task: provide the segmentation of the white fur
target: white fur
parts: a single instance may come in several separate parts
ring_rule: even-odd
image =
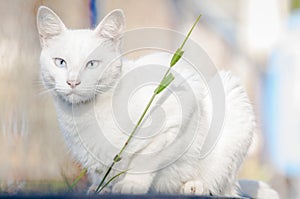
[[[96,188],[106,168],[98,159],[107,166],[128,137],[121,132],[116,122],[112,111],[113,87],[118,79],[140,65],[152,64],[156,63],[167,66],[171,58],[169,54],[153,54],[134,61],[122,61],[118,57],[112,64],[111,61],[120,55],[119,46],[124,24],[124,19],[122,11],[116,10],[107,15],[95,30],[68,30],[61,21],[52,11],[45,7],[40,7],[38,15],[38,27],[43,48],[41,54],[41,76],[46,87],[52,91],[56,106],[60,127],[66,142],[74,158],[88,169],[89,176],[93,182],[90,191]],[[201,110],[200,121],[196,120],[195,110],[197,105],[191,100],[187,98],[187,112],[182,115],[180,107],[175,106],[176,102],[176,97],[162,93],[154,103],[159,103],[165,112],[167,120],[157,134],[149,139],[142,139],[134,138],[129,145],[123,158],[117,165],[118,169],[131,169],[128,173],[114,181],[111,192],[141,194],[149,192],[162,193],[203,194],[234,196],[241,194],[236,183],[236,174],[244,159],[251,142],[255,126],[253,110],[246,93],[240,85],[239,81],[228,72],[219,72],[224,87],[226,108],[223,128],[220,139],[209,155],[204,158],[200,159],[200,151],[208,130],[212,113],[210,98],[203,82],[185,67],[186,62],[180,61],[173,69],[185,77],[195,94]],[[129,105],[129,111],[133,121],[137,119],[151,95],[154,87],[149,86],[136,95]],[[191,142],[191,146],[179,159],[161,170],[162,165],[171,161],[182,151],[182,147]],[[101,66],[94,69],[90,69],[85,67],[89,60],[101,60]],[[67,68],[59,68],[54,65],[53,58],[63,58],[67,64]],[[81,80],[81,84],[73,89],[65,82],[71,79]],[[192,127],[199,123],[200,125],[192,143]],[[148,156],[138,156],[142,153],[146,154],[154,151],[159,151]],[[106,72],[101,67],[111,64]],[[185,95],[184,89],[177,95]],[[151,118],[147,117],[146,122],[151,122]],[[168,144],[169,148],[163,149]]]

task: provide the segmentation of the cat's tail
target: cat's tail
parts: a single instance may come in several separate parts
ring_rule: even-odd
[[[278,193],[267,184],[263,182],[259,181],[249,180],[239,180],[237,184],[240,195],[244,197],[256,199],[279,199],[279,197]]]

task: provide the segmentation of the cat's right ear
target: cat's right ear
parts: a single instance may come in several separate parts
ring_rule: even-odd
[[[98,25],[95,29],[94,31],[97,35],[111,40],[118,43],[122,35],[125,24],[125,19],[123,11],[119,9],[117,9],[112,11],[103,18],[103,19]]]
[[[41,45],[42,47],[46,46],[47,42],[47,40],[51,39],[51,38],[60,34],[66,30],[66,28],[62,21],[61,20],[52,10],[47,7],[43,6],[40,6],[37,13],[37,26],[40,38]]]

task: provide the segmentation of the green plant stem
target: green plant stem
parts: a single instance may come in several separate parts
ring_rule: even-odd
[[[119,156],[119,158],[131,140],[137,129],[141,123],[143,119],[151,105],[157,94],[155,93],[154,92],[148,103],[145,109],[137,123],[131,133],[129,137],[123,146],[121,150],[117,156]]]
[[[104,187],[105,186],[101,186],[104,184],[105,180],[108,176],[114,165],[116,163],[115,160],[111,163],[111,164],[107,171],[106,172],[100,183],[97,188],[96,187],[95,193],[99,193]]]
[[[199,15],[196,20],[192,27],[188,33],[179,49],[176,52],[173,56],[172,60],[171,60],[170,66],[166,72],[157,88],[155,89],[153,94],[138,121],[131,133],[118,154],[116,154],[110,166],[102,179],[95,192],[98,193],[113,180],[117,177],[125,173],[127,171],[124,171],[114,176],[106,183],[105,182],[105,181],[112,169],[115,164],[121,160],[121,156],[131,140],[142,122],[147,112],[154,100],[157,95],[163,90],[173,81],[174,77],[171,79],[167,79],[171,81],[165,81],[170,72],[172,66],[176,64],[177,62],[181,57],[183,53],[182,49],[194,28],[200,19],[202,15]],[[162,88],[164,82],[168,83]],[[178,58],[176,59],[174,60],[176,61],[171,61],[176,57]]]
[[[202,15],[200,14],[197,18],[192,27],[189,31],[182,44],[179,49],[182,49],[184,46],[189,37],[196,25],[199,21]]]
[[[79,175],[70,186],[71,191],[77,184],[87,171],[86,167],[84,170],[83,169]]]
[[[130,134],[130,135],[124,144],[122,148],[118,154],[115,157],[113,161],[108,169],[105,174],[101,181],[96,190],[96,193],[98,193],[105,187],[103,186],[102,188],[102,186],[104,183],[109,174],[116,162],[117,162],[121,159],[119,159],[129,143],[133,137],[133,136],[141,123],[151,105],[155,98],[157,94],[155,93],[153,93],[153,94],[149,101],[140,118],[134,128]],[[170,69],[170,67],[164,76],[165,78],[168,73],[169,73]],[[107,183],[106,184],[107,186]]]
[[[112,181],[116,178],[123,174],[127,172],[127,170],[123,171],[114,176],[103,185],[99,190],[100,193],[102,190],[103,189]]]

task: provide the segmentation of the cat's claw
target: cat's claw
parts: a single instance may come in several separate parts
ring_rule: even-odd
[[[204,191],[203,183],[200,181],[187,181],[187,182],[182,185],[184,186],[182,186],[180,191],[182,194],[197,195],[202,195]]]
[[[149,188],[147,186],[140,182],[131,181],[127,180],[122,180],[114,185],[112,191],[113,193],[130,194],[145,194],[147,193]]]

